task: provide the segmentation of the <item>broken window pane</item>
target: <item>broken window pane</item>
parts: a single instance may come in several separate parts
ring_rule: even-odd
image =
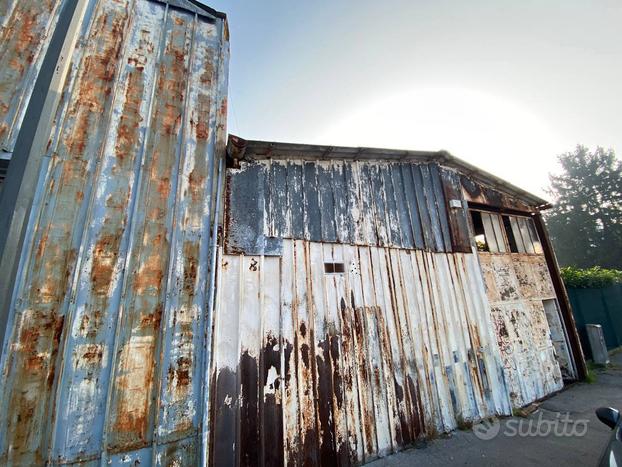
[[[471,215],[476,246],[478,251],[490,251],[488,243],[487,243],[485,231],[482,219],[482,213],[478,211],[471,211]]]

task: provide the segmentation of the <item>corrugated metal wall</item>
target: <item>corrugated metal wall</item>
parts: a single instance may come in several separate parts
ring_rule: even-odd
[[[228,34],[223,18],[150,0],[93,0],[89,2],[49,142],[20,265],[3,356],[0,408],[0,461],[4,464],[39,464],[48,459],[58,463],[109,459],[111,463],[196,464],[201,455],[201,430],[206,387],[204,380],[210,275],[216,198],[225,143]],[[11,2],[4,35],[16,33],[11,28],[26,28],[25,18],[34,13],[30,26],[49,29],[57,3]],[[2,85],[2,98],[18,99],[31,84],[25,69]],[[36,52],[20,51],[20,45],[2,43],[16,59],[39,61]]]
[[[49,44],[51,36],[64,2],[51,0],[5,0],[0,3],[0,66],[0,149],[8,152],[12,152],[42,61]]]
[[[424,164],[351,161],[336,160],[330,161],[268,160],[244,162],[239,169],[231,169],[227,189],[229,211],[236,213],[228,218],[226,245],[227,253],[243,252],[247,254],[280,254],[282,238],[306,239],[311,241],[424,249],[439,252],[452,251],[452,239],[450,234],[445,197],[438,164]]]
[[[282,257],[226,255],[221,260],[217,311],[214,332],[214,352],[211,457],[212,465],[254,465],[263,461],[268,465],[292,464],[319,465],[359,463],[397,450],[421,438],[462,426],[486,416],[510,413],[510,404],[479,266],[473,254],[447,254],[402,249],[367,247],[284,240]],[[325,274],[324,263],[337,262],[345,264],[345,274]]]
[[[551,339],[551,333],[544,306],[543,300],[556,298],[544,256],[529,254],[493,254],[480,252],[479,256],[485,280],[487,293],[491,306],[492,317],[502,357],[513,405],[519,407],[541,398],[564,387],[559,363]]]

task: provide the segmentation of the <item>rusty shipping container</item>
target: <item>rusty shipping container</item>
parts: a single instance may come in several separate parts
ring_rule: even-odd
[[[576,380],[584,363],[579,348],[571,349],[577,332],[561,311],[564,290],[553,284],[557,269],[537,214],[545,202],[445,153],[331,147],[249,141],[230,135],[225,202],[225,235],[219,269],[214,323],[210,447],[212,465],[336,465],[361,464],[445,432],[503,414],[563,388],[563,379]]]
[[[191,0],[119,0],[7,1],[1,2],[0,139],[4,160],[11,160],[3,190],[2,263],[5,273],[1,288],[4,339],[0,407],[0,461],[1,465],[84,464],[197,465],[206,457],[208,387],[205,383],[209,362],[209,304],[213,302],[214,269],[226,131],[228,56],[228,32],[225,16]]]

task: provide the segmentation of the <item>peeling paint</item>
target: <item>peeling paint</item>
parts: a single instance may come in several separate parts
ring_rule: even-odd
[[[58,108],[48,143],[50,163],[42,177],[40,210],[33,215],[22,260],[24,270],[16,291],[15,309],[11,310],[7,349],[2,362],[3,373],[0,424],[0,463],[18,465],[85,462],[158,462],[187,463],[200,457],[199,434],[204,403],[202,375],[206,364],[206,305],[209,293],[211,248],[218,160],[223,156],[226,107],[227,42],[225,21],[187,2],[173,7],[164,2],[141,0],[90,0],[87,5]],[[1,52],[11,60],[0,72],[0,141],[4,147],[12,140],[13,125],[17,125],[63,2],[10,2],[2,15]]]
[[[510,401],[505,387],[502,363],[476,258],[471,254],[450,254],[398,249],[317,243],[300,240],[283,240],[283,257],[224,255],[215,320],[213,377],[215,381],[210,464],[246,464],[260,458],[270,465],[285,463],[297,465],[359,464],[410,446],[425,438],[493,415],[510,414]],[[323,262],[342,262],[347,266],[344,274],[325,274]],[[223,407],[225,400],[240,401]]]

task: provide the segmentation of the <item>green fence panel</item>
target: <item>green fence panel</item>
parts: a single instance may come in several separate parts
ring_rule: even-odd
[[[589,345],[585,329],[585,324],[601,324],[607,348],[611,349],[622,346],[622,283],[604,288],[595,289],[581,288],[571,288],[567,289],[578,331],[587,357],[591,356]]]

